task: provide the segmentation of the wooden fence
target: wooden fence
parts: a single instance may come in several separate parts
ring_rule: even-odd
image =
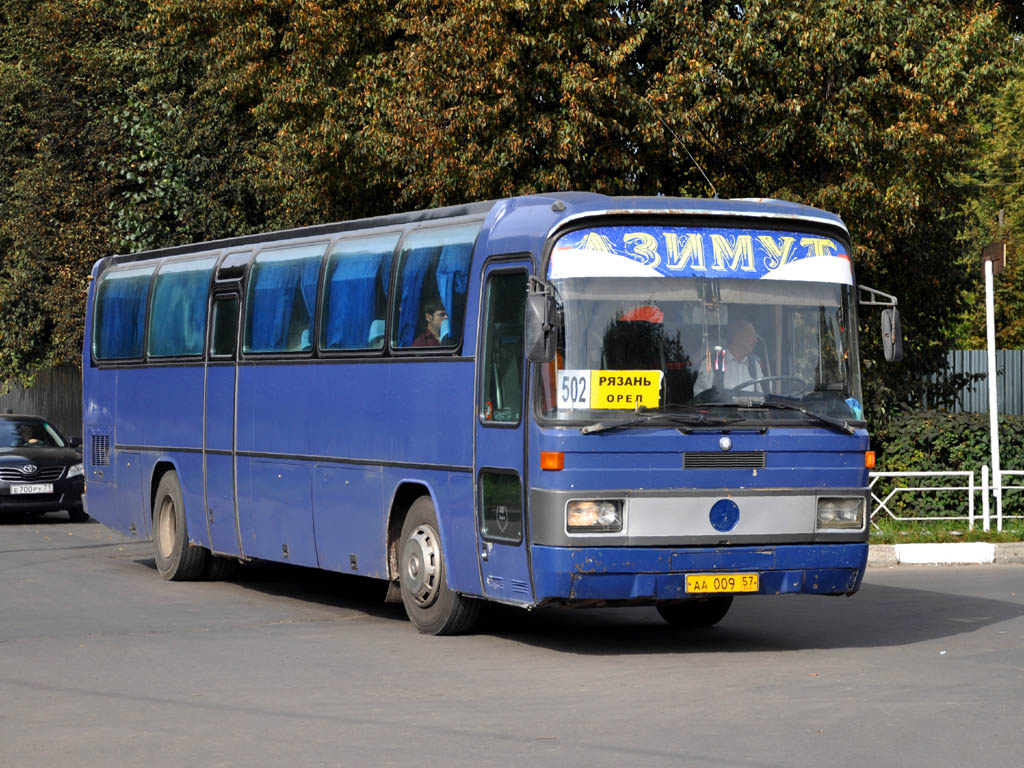
[[[39,372],[31,388],[26,389],[19,384],[11,384],[8,393],[0,395],[0,413],[12,413],[44,416],[66,436],[82,436],[82,382],[81,371],[73,364]]]

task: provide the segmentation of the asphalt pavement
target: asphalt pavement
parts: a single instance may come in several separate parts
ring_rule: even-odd
[[[382,603],[382,584],[356,577],[271,565],[249,566],[228,582],[166,583],[156,575],[148,543],[127,539],[96,523],[70,524],[56,516],[0,520],[0,763],[4,766],[275,766],[740,766],[908,766],[1019,765],[1024,742],[1019,718],[1024,705],[1024,565],[938,566],[877,565],[868,569],[862,591],[851,598],[804,596],[738,598],[732,612],[715,628],[689,633],[671,630],[651,608],[492,610],[476,635],[446,638],[420,636],[405,619],[400,606]]]

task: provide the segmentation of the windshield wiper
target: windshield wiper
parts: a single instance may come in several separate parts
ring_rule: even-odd
[[[688,413],[670,413],[640,410],[632,418],[616,421],[601,422],[579,428],[582,434],[592,434],[619,428],[626,428],[645,425],[660,426],[699,427],[711,427],[726,426],[744,420],[740,417],[730,418],[719,417],[711,418],[700,412]]]
[[[855,428],[845,421],[826,416],[785,401],[775,400],[769,400],[765,397],[759,398],[752,397],[743,401],[731,403],[719,402],[701,404],[707,407],[724,407],[758,409],[767,409],[790,410],[799,412],[809,419],[838,432],[851,435],[855,434]]]

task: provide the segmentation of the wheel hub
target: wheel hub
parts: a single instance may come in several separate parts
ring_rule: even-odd
[[[169,559],[172,555],[176,537],[176,517],[173,499],[165,498],[159,507],[156,531],[158,547],[162,556]]]
[[[440,549],[436,532],[430,526],[421,525],[414,530],[407,540],[402,563],[402,579],[408,592],[420,607],[427,607],[436,599],[439,589],[440,557]]]

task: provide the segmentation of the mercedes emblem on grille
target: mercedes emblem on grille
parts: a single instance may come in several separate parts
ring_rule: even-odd
[[[732,442],[731,438],[727,436],[722,436],[719,441],[719,446],[722,451],[729,451],[732,446]]]
[[[37,466],[33,464],[28,464],[23,466],[22,470],[23,474],[34,474],[37,470]]]

